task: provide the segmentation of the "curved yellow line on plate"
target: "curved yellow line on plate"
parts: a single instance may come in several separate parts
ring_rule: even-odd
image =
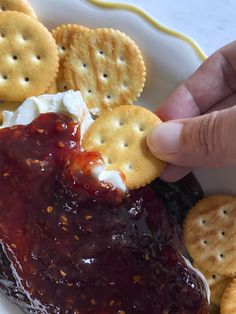
[[[130,4],[120,3],[113,3],[100,0],[86,0],[89,2],[97,6],[108,9],[116,9],[129,11],[139,16],[146,21],[151,25],[160,31],[180,39],[184,41],[189,44],[200,58],[202,61],[206,60],[207,56],[204,52],[195,41],[185,35],[184,34],[171,29],[163,25],[158,22],[151,16],[140,8]]]

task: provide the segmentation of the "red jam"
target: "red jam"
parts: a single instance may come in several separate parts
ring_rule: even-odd
[[[96,314],[119,314],[208,313],[206,294],[202,281],[186,265],[181,255],[181,245],[176,225],[151,187],[146,187],[123,195],[120,191],[104,183],[100,183],[90,175],[91,165],[100,163],[100,154],[81,152],[79,145],[79,126],[66,116],[51,113],[41,115],[28,126],[17,126],[0,130],[0,237],[2,248],[0,252],[0,285],[3,292],[27,313]]]

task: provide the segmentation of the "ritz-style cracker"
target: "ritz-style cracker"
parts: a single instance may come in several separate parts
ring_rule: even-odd
[[[149,130],[155,125],[162,121],[153,113],[142,107],[136,106],[124,105],[115,108],[111,111],[105,112],[93,123],[85,134],[82,145],[88,151],[97,151],[101,153],[106,163],[106,170],[120,170],[125,176],[125,184],[130,189],[136,189],[149,183],[160,175],[166,164],[152,155],[149,150],[146,141],[146,137]]]
[[[192,208],[190,210],[186,217],[184,225],[184,238],[187,249],[197,265],[209,272],[217,273],[223,276],[236,276],[236,264],[235,260],[236,256],[236,197],[227,195],[215,195],[204,198],[200,201]]]
[[[146,70],[142,55],[139,49],[133,40],[125,34],[117,30],[102,28],[88,31],[74,36],[70,49],[65,62],[65,80],[70,83],[74,90],[79,88],[87,105],[90,109],[96,109],[100,111],[108,110],[120,105],[131,104],[139,97],[144,87],[146,76]]]
[[[24,13],[32,17],[33,18],[37,19],[37,17],[33,9],[30,5],[26,0],[0,0],[0,11],[16,11]]]
[[[79,34],[83,34],[84,32],[89,30],[89,29],[83,26],[75,24],[64,24],[59,26],[52,30],[52,33],[55,40],[58,48],[59,62],[59,71],[58,71],[56,83],[57,83],[57,91],[62,92],[71,89],[75,89],[73,90],[79,89],[78,87],[74,88],[73,87],[70,83],[69,81],[66,81],[64,73],[65,59],[68,54],[69,48],[71,46],[73,37]]]
[[[210,291],[210,296],[211,302],[212,302],[217,305],[220,305],[222,296],[225,290],[228,285],[232,280],[232,278],[230,277],[220,275],[217,273],[206,271],[197,265],[194,265],[194,267],[198,269],[205,277],[208,283]]]
[[[49,88],[55,79],[58,68],[58,56],[56,43],[51,33],[39,22],[35,19],[23,13],[12,11],[0,12],[0,23],[1,27],[0,36],[0,99],[19,102],[24,100],[28,97],[42,94]]]

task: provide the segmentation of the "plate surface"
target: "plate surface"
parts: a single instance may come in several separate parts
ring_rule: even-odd
[[[147,67],[147,82],[142,97],[136,102],[154,111],[157,107],[181,82],[195,71],[198,66],[202,63],[201,54],[188,43],[181,39],[159,30],[149,21],[142,16],[126,10],[108,10],[89,3],[82,0],[29,0],[39,19],[42,22],[50,29],[58,25],[65,23],[78,23],[90,27],[111,27],[123,31],[134,39],[141,49],[144,56]],[[212,192],[236,192],[234,181],[236,170],[229,169],[213,170],[199,170],[195,172],[204,188],[207,193]],[[9,303],[6,298],[0,295],[0,314],[19,314],[23,312],[14,305]]]

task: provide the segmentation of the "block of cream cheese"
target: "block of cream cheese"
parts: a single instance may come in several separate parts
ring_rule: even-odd
[[[30,123],[41,114],[50,112],[59,113],[65,114],[69,116],[76,122],[80,122],[80,140],[81,142],[86,131],[89,127],[94,121],[79,91],[67,91],[63,93],[51,94],[47,94],[35,97],[31,97],[24,101],[20,107],[14,112],[6,111],[3,112],[3,122],[2,127],[10,127],[16,125],[26,125]],[[119,172],[117,171],[104,171],[105,166],[96,167],[92,173],[99,181],[104,181],[109,183],[125,192],[126,188],[125,184]]]

